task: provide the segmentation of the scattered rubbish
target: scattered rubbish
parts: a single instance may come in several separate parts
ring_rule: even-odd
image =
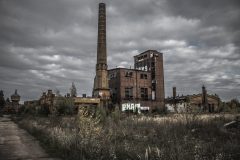
[[[240,133],[240,116],[238,116],[235,118],[236,119],[228,123],[224,124],[223,128],[221,129],[225,132],[238,133]]]

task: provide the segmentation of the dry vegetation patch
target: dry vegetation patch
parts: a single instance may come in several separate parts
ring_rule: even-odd
[[[21,126],[40,139],[40,140],[50,152],[65,159],[139,159],[188,159],[239,159],[240,141],[240,135],[236,134],[229,134],[221,131],[221,127],[226,123],[234,119],[234,115],[197,115],[187,114],[164,116],[128,116],[115,113],[104,118],[99,115],[86,115],[82,113],[77,116],[61,117],[26,117],[18,122]]]

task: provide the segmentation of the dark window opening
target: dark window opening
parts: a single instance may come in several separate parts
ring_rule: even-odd
[[[141,99],[144,100],[148,100],[148,88],[141,88]]]
[[[152,90],[155,91],[156,91],[156,83],[152,83]]]
[[[109,79],[112,79],[116,78],[116,73],[113,73],[109,75]]]
[[[128,99],[129,100],[133,99],[133,87],[126,87],[125,90],[125,99]]]
[[[125,77],[132,77],[133,76],[133,72],[126,72]]]
[[[140,74],[140,78],[143,79],[147,79],[147,74]]]
[[[199,102],[198,107],[201,108],[201,104]]]

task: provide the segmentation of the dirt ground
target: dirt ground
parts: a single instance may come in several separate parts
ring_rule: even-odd
[[[30,135],[24,130],[20,128],[7,116],[4,116],[0,117],[0,160],[58,160],[55,158],[51,158],[41,147],[36,139]]]

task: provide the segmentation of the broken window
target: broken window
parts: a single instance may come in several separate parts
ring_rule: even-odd
[[[109,75],[109,79],[112,79],[116,78],[116,73],[113,73]]]
[[[140,78],[143,79],[147,79],[147,74],[140,74]]]
[[[148,100],[148,88],[141,88],[141,99],[144,100]]]
[[[133,72],[131,72],[127,71],[125,75],[125,77],[132,77],[133,76]]]
[[[129,100],[133,99],[133,87],[126,87],[125,90],[125,99],[128,99]]]

